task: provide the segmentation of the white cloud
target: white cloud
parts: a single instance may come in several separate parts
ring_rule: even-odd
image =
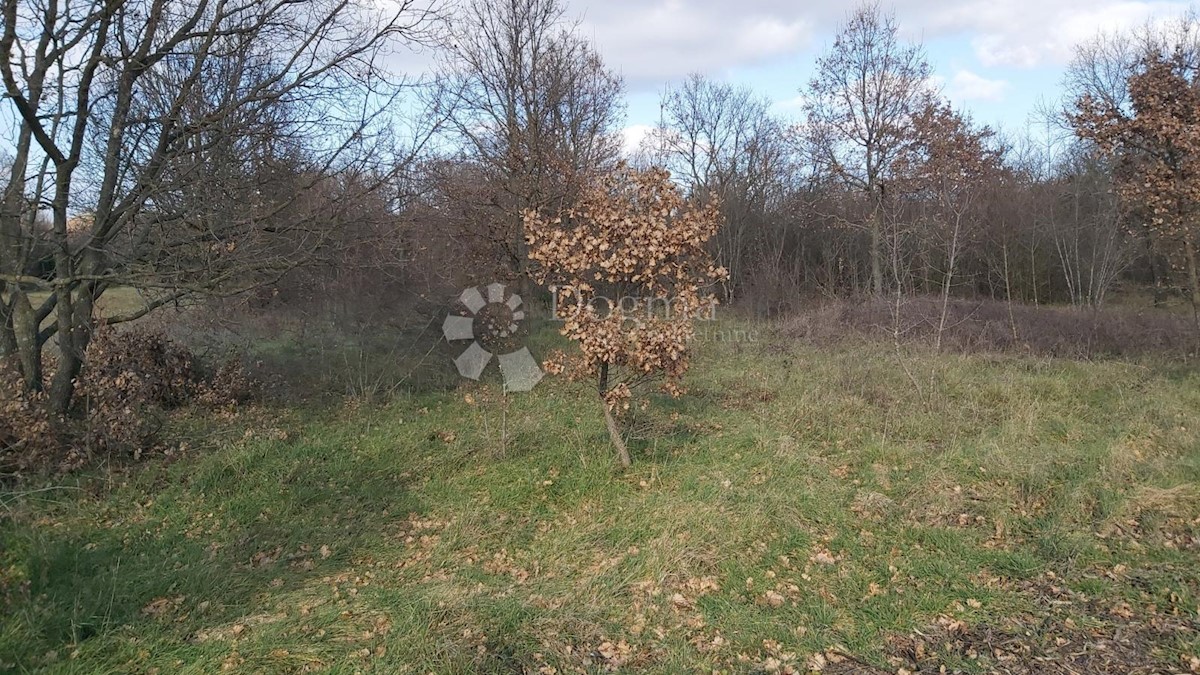
[[[1093,37],[1100,32],[1135,27],[1155,17],[1178,15],[1187,9],[1188,3],[1168,0],[1009,0],[1002,2],[987,0],[969,0],[949,6],[927,0],[909,0],[898,3],[897,13],[906,28],[921,30],[926,37],[966,35],[980,63],[988,67],[1005,66],[1026,68],[1061,65],[1069,61],[1076,45]]]
[[[776,101],[772,103],[771,108],[773,112],[780,114],[795,114],[802,111],[807,100],[804,94],[800,94],[791,98]]]
[[[998,102],[1002,101],[1010,83],[1004,80],[986,78],[965,69],[960,69],[954,75],[946,88],[946,93],[952,101],[977,101]]]
[[[720,0],[572,0],[568,13],[583,13],[583,33],[595,39],[607,61],[625,75],[633,90],[658,85],[696,70],[711,74],[720,70],[775,60],[830,41],[834,32],[854,6],[850,3],[799,3],[794,0],[742,0],[735,4]],[[967,38],[981,64],[988,67],[1028,67],[1062,65],[1070,59],[1074,46],[1101,31],[1140,25],[1155,16],[1175,16],[1187,9],[1188,2],[1175,0],[962,0],[954,4],[941,0],[894,0],[894,9],[903,32],[914,39]]]
[[[631,157],[636,154],[646,136],[653,130],[653,126],[642,124],[637,124],[626,127],[621,130],[623,152],[626,156]]]
[[[632,90],[656,88],[669,80],[680,78],[692,72],[715,74],[721,70],[760,63],[798,52],[810,44],[813,34],[812,23],[799,5],[788,5],[776,0],[748,0],[735,8],[716,0],[639,2],[632,0],[614,0],[610,2],[575,2],[569,11],[583,11],[581,32],[594,40],[608,64],[623,75]]]
[[[811,64],[812,50],[831,43],[835,31],[858,2],[803,3],[790,0],[644,0],[567,0],[567,18],[580,18],[579,34],[595,42],[606,63],[624,76],[630,92],[658,91],[667,82],[679,79],[694,71],[721,78],[732,69],[791,62]],[[1070,59],[1075,45],[1103,31],[1137,26],[1154,17],[1176,16],[1188,8],[1186,0],[960,0],[954,4],[939,0],[892,0],[883,4],[894,9],[903,34],[912,39],[965,41],[983,67],[1018,67],[1061,66]],[[409,53],[402,49],[391,58],[403,71],[414,72],[429,67],[430,51]],[[963,89],[988,101],[1003,93],[995,89],[979,89],[982,83],[962,81]]]

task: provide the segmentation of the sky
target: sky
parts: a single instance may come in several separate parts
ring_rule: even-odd
[[[659,117],[659,99],[665,87],[695,71],[714,79],[747,85],[772,101],[775,112],[786,117],[799,117],[803,101],[799,91],[811,77],[814,62],[829,47],[841,23],[858,3],[793,0],[567,0],[568,15],[580,19],[579,32],[592,39],[608,65],[625,78],[628,102],[626,145],[630,148]],[[922,43],[944,96],[979,122],[1015,135],[1023,134],[1040,100],[1058,101],[1062,76],[1076,45],[1098,35],[1180,15],[1188,10],[1189,2],[1109,0],[898,0],[882,4],[884,11],[894,11],[903,39]]]
[[[566,0],[566,19],[579,21],[577,30],[594,43],[608,66],[624,77],[628,107],[624,131],[627,150],[633,150],[644,133],[659,120],[659,102],[664,89],[695,72],[717,80],[747,85],[773,103],[772,109],[781,117],[799,119],[802,114],[801,90],[809,80],[816,60],[828,48],[841,25],[860,0]],[[1190,3],[1172,0],[881,0],[881,8],[894,13],[904,40],[922,43],[943,93],[956,107],[969,113],[975,121],[1015,136],[1024,135],[1040,102],[1058,103],[1063,75],[1075,46],[1096,36],[1178,16],[1190,10]],[[394,54],[396,70],[413,75],[428,73],[433,64],[431,51],[419,48]],[[12,119],[0,116],[0,151],[9,132]]]

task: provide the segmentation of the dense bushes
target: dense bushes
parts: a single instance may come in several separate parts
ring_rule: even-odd
[[[77,400],[70,416],[62,420],[49,414],[41,392],[23,392],[15,369],[7,364],[0,366],[0,473],[18,472],[34,468],[73,469],[96,457],[139,457],[166,449],[162,431],[168,411],[192,404],[213,408],[229,408],[252,395],[252,383],[236,360],[207,371],[189,349],[157,332],[137,329],[119,332],[102,326],[88,345],[87,368],[79,375]]]

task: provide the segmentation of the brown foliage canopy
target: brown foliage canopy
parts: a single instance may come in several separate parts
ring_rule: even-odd
[[[929,191],[944,198],[954,199],[984,187],[1003,174],[1003,151],[994,144],[995,132],[988,127],[976,128],[968,117],[958,112],[947,101],[931,101],[912,118],[912,139],[898,155],[892,166],[896,185],[906,192],[918,192]]]
[[[722,224],[718,203],[700,204],[689,202],[664,168],[638,170],[622,167],[585,189],[577,205],[554,217],[527,210],[524,222],[536,281],[549,286],[555,295],[556,318],[563,321],[562,334],[579,344],[580,354],[571,360],[558,353],[546,366],[550,372],[565,372],[574,379],[599,378],[599,392],[611,409],[627,409],[635,385],[662,377],[664,390],[677,396],[682,390],[680,382],[688,367],[688,344],[694,333],[693,321],[716,305],[710,286],[726,277],[726,270],[715,265],[705,245]]]
[[[1200,204],[1200,89],[1189,73],[1187,61],[1180,51],[1170,56],[1153,55],[1145,59],[1141,69],[1128,80],[1128,88],[1133,114],[1128,114],[1117,105],[1090,94],[1081,97],[1071,120],[1079,137],[1091,141],[1115,159],[1115,181],[1118,192],[1129,208],[1145,214],[1147,226],[1160,249],[1187,268],[1194,298],[1200,298],[1200,290],[1197,286],[1196,249],[1200,232],[1196,219]]]

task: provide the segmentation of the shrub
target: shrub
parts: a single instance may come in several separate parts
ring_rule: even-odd
[[[191,404],[214,408],[228,408],[249,398],[253,391],[249,377],[235,360],[222,365],[210,374],[205,373],[192,351],[157,332],[135,329],[119,332],[101,325],[89,344],[85,370],[80,374],[74,408],[67,419],[55,419],[44,404],[42,393],[24,391],[11,366],[0,368],[0,471],[21,471],[33,468],[49,468],[60,471],[75,469],[94,456],[139,458],[166,449],[161,433],[169,411]]]
[[[1115,306],[1093,309],[1057,306],[1008,305],[1000,300],[951,300],[942,348],[955,353],[1010,352],[1069,358],[1132,357],[1143,355],[1186,357],[1195,353],[1197,341],[1196,327],[1191,317],[1157,310],[1144,310]],[[830,301],[799,311],[782,322],[783,334],[819,344],[829,344],[852,337],[891,340],[897,324],[894,301],[887,298],[869,298],[862,301]],[[906,343],[932,343],[940,312],[940,300],[932,297],[907,297],[901,302],[898,325],[901,340]]]

